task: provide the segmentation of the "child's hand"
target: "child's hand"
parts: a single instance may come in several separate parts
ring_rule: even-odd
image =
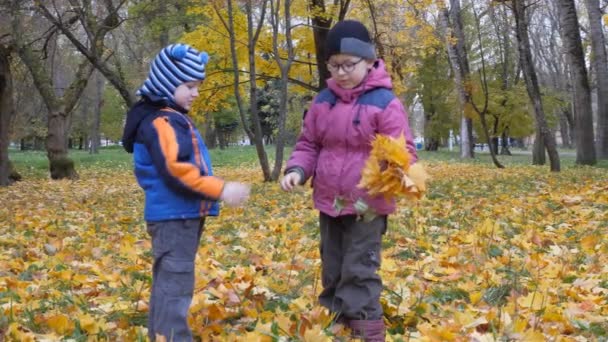
[[[293,190],[296,185],[300,184],[301,180],[301,175],[297,172],[290,172],[284,176],[280,182],[281,188],[285,191],[289,191]]]
[[[222,193],[220,196],[220,200],[224,201],[228,206],[238,206],[244,203],[248,199],[250,191],[250,186],[246,184],[235,182],[227,182],[224,186]]]

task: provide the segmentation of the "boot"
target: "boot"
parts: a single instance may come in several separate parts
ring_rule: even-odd
[[[362,338],[366,342],[385,342],[385,327],[384,322],[381,318],[380,320],[349,320],[349,326],[352,332],[352,336],[355,338]]]

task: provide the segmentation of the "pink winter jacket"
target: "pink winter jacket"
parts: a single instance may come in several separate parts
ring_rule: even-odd
[[[371,142],[376,134],[383,134],[398,137],[404,132],[413,163],[417,160],[417,156],[408,122],[407,114],[402,104],[392,91],[392,83],[383,61],[379,59],[362,84],[353,89],[344,89],[338,86],[333,79],[328,79],[328,88],[320,92],[315,98],[305,117],[302,131],[286,167],[286,172],[300,172],[303,176],[303,183],[312,176],[313,197],[316,208],[327,215],[334,216],[356,214],[353,204],[361,198],[380,215],[392,214],[395,208],[394,200],[386,201],[383,196],[369,197],[364,190],[357,187],[361,177],[362,170],[371,150]],[[339,213],[334,209],[334,202],[337,197],[343,199],[345,206]]]

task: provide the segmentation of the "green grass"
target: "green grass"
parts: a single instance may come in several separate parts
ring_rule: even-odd
[[[93,167],[108,169],[130,169],[132,165],[132,157],[119,146],[101,148],[99,154],[90,154],[85,151],[71,150],[69,155],[74,161],[77,169]],[[27,177],[46,177],[48,173],[48,162],[45,151],[27,151],[9,150],[9,156],[18,171]],[[253,146],[236,146],[221,150],[217,148],[210,151],[214,167],[237,167],[245,165],[258,165],[257,153]],[[441,161],[451,163],[457,163],[461,162],[493,166],[490,156],[487,152],[476,153],[476,158],[472,160],[461,160],[457,149],[450,151],[444,149],[436,152],[418,151],[419,159],[423,161]],[[514,156],[498,156],[499,161],[507,167],[518,165],[531,165],[532,156],[528,152],[513,150]],[[571,150],[560,150],[560,159],[562,168],[575,167],[575,153]],[[266,151],[270,159],[274,159],[274,146],[267,146]],[[596,166],[608,169],[608,160],[600,160]],[[285,149],[284,157],[288,158],[291,151],[291,146]],[[547,165],[542,166],[548,168],[548,158]]]

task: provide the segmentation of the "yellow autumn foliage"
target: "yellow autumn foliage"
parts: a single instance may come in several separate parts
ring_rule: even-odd
[[[382,195],[387,198],[391,198],[403,196],[413,199],[420,199],[426,191],[426,182],[428,176],[423,167],[419,164],[410,165],[411,161],[411,156],[407,149],[404,134],[397,138],[380,134],[376,136],[372,143],[372,150],[363,170],[361,180],[358,186],[365,189],[372,196]]]

